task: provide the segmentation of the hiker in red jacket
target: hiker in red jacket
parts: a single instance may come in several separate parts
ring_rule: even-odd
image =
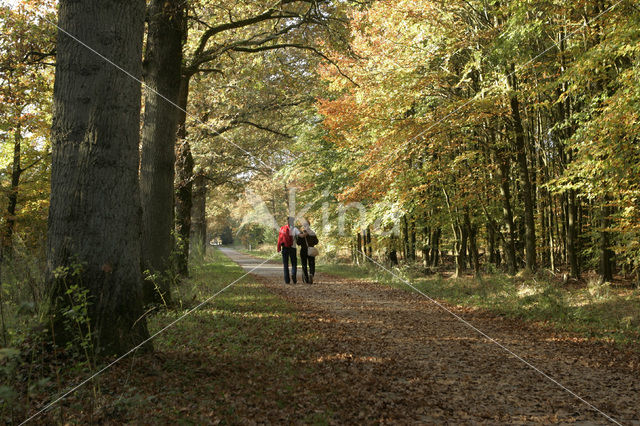
[[[296,239],[300,232],[294,225],[294,217],[288,217],[287,224],[281,227],[279,233],[277,247],[278,252],[282,252],[283,265],[284,269],[284,279],[286,284],[289,284],[292,280],[295,285],[297,282],[297,267],[296,244]],[[291,266],[291,276],[289,272],[288,264],[290,260]]]

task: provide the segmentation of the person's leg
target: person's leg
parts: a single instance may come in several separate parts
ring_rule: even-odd
[[[315,274],[315,257],[311,256],[308,257],[309,267],[309,274],[310,272],[309,278],[309,282],[312,283],[313,283],[313,278]]]
[[[288,265],[289,255],[288,251],[289,249],[285,247],[282,247],[282,258],[284,270],[284,279],[285,283],[289,284],[290,283],[290,279]]]
[[[309,283],[309,278],[307,266],[309,255],[308,257],[307,248],[305,247],[301,247],[300,254],[301,263],[302,267],[303,275],[303,282],[305,283]]]
[[[290,247],[291,265],[291,278],[294,284],[297,283],[297,257],[296,253],[297,251],[293,246],[291,249]]]

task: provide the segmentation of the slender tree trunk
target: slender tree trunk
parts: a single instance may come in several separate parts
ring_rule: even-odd
[[[149,336],[142,312],[142,290],[140,260],[140,204],[138,179],[141,84],[60,31],[58,37],[52,132],[52,167],[48,238],[47,279],[51,297],[50,306],[57,344],[73,343],[76,324],[65,314],[75,306],[87,306],[89,322],[81,327],[84,336],[91,336],[96,351],[105,354],[123,353]],[[142,77],[142,47],[144,27],[145,2],[141,0],[84,1],[60,0],[58,25],[121,66],[138,79]],[[88,303],[82,304],[85,295]]]
[[[389,248],[387,256],[389,260],[392,265],[397,266],[398,264],[397,252],[396,247],[396,240],[395,236],[391,236],[390,241],[390,248]]]
[[[423,259],[424,267],[428,269],[430,265],[429,266],[430,255],[431,231],[428,226],[423,226],[423,234],[424,238],[422,250]],[[427,220],[424,221],[427,223]]]
[[[467,255],[468,251],[468,246],[469,230],[464,222],[458,226],[460,238],[460,249],[459,256],[461,269],[464,271],[468,268],[468,261],[469,259]]]
[[[442,188],[445,198],[447,208],[451,223],[451,227],[453,234],[454,239],[453,244],[453,251],[455,266],[455,270],[454,277],[458,278],[460,274],[462,265],[461,266],[460,252],[461,228],[456,216],[457,216],[457,208],[455,211],[455,216],[454,214],[454,210],[452,209],[450,197],[444,186]]]
[[[403,244],[402,249],[403,247],[403,259],[405,263],[408,262],[410,254],[409,241],[409,231],[408,222],[406,214],[403,217],[403,241],[402,239]]]
[[[470,216],[468,210],[465,214],[465,226],[468,230],[469,246],[469,251],[471,256],[471,260],[473,264],[474,273],[476,277],[480,276],[481,272],[480,267],[479,255],[477,247],[477,226],[471,222]]]
[[[366,239],[368,250],[368,255],[371,260],[373,255],[372,248],[372,244],[371,231],[369,226],[367,226],[366,233]]]
[[[431,242],[431,256],[430,263],[433,268],[437,267],[439,263],[440,259],[439,252],[439,245],[441,233],[441,228],[437,227],[439,228],[434,229],[432,233]]]
[[[366,257],[366,256],[368,252],[367,244],[366,231],[365,229],[362,229],[360,232],[362,243],[362,248],[363,262],[368,260]]]
[[[487,223],[486,227],[487,233],[487,251],[489,255],[488,261],[493,264],[497,266],[496,243],[496,233],[494,228],[492,224]]]
[[[462,263],[461,254],[461,242],[460,244],[461,236],[461,231],[460,226],[457,221],[452,218],[452,229],[454,237],[453,246],[454,263],[455,267],[454,277],[457,278],[459,277],[461,272],[464,267]]]
[[[511,198],[509,180],[509,171],[508,166],[504,160],[498,158],[499,174],[501,195],[503,207],[503,219],[507,229],[507,238],[505,238],[504,245],[508,273],[512,275],[516,274],[516,258],[515,235],[515,229],[511,204]]]
[[[142,268],[156,274],[170,269],[169,261],[173,249],[175,152],[179,115],[177,108],[181,77],[182,57],[182,46],[184,35],[185,13],[184,0],[152,0],[148,9],[148,31],[144,62],[144,80],[146,85],[141,145],[140,182],[142,213]],[[148,280],[144,284],[144,297],[146,303],[168,301],[170,296],[169,281],[163,278],[154,281]]]
[[[362,252],[363,254],[362,247],[362,235],[360,231],[357,232],[356,257],[357,261],[356,262],[359,266],[360,264],[360,260],[362,257]]]
[[[191,218],[194,162],[189,142],[186,138],[187,134],[186,129],[186,111],[189,92],[189,77],[183,77],[181,81],[179,95],[179,105],[182,110],[179,112],[178,131],[178,143],[175,167],[176,173],[176,180],[175,187],[176,195],[175,200],[176,240],[176,264],[178,273],[184,276],[188,276],[189,247],[189,241],[191,229]]]
[[[611,209],[608,204],[609,201],[606,197],[603,202],[600,238],[600,272],[602,281],[607,281],[609,282],[613,280],[613,268],[612,261],[614,254],[610,247],[610,237],[609,233]]]
[[[562,242],[562,260],[565,265],[568,266],[568,245],[567,240],[568,230],[568,217],[567,202],[568,196],[566,192],[562,194],[560,202],[561,230]]]
[[[411,261],[414,262],[416,261],[416,238],[415,223],[413,219],[412,219],[409,224],[409,251],[410,255],[409,256]]]
[[[568,219],[567,228],[567,254],[570,270],[570,276],[576,279],[580,278],[580,273],[577,249],[577,221],[578,209],[575,191],[570,190],[567,199],[567,215]]]
[[[554,220],[554,213],[552,199],[549,193],[547,193],[548,199],[549,208],[548,217],[548,226],[549,232],[548,236],[549,246],[549,262],[551,271],[555,273],[555,261],[556,251],[554,235],[554,224],[558,222]]]
[[[3,241],[3,251],[8,258],[11,258],[13,254],[13,236],[15,227],[18,195],[20,180],[23,170],[21,164],[21,148],[22,138],[21,127],[18,123],[14,133],[14,141],[13,160],[11,178],[11,186],[8,195],[7,216]]]
[[[193,203],[192,216],[191,241],[191,245],[194,252],[203,255],[205,254],[207,237],[206,205],[207,191],[207,179],[202,175],[198,175],[194,180]]]
[[[513,124],[514,136],[513,140],[522,188],[522,196],[524,204],[524,214],[526,261],[525,259],[526,268],[532,271],[536,271],[536,249],[534,200],[531,180],[527,160],[524,132],[520,113],[520,109],[518,97],[515,92],[510,96],[511,116]],[[515,67],[512,63],[509,80],[511,90],[518,91],[517,79],[515,75]]]

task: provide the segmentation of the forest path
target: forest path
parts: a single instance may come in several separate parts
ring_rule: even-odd
[[[447,422],[460,423],[557,423],[608,424],[607,418],[473,330],[444,310],[418,294],[377,284],[317,275],[314,285],[288,285],[283,283],[281,262],[271,261],[259,267],[264,261],[228,248],[221,248],[222,252],[252,274],[269,289],[291,303],[314,330],[326,336],[328,343],[318,361],[327,361],[318,383],[308,383],[309,388],[330,386],[342,393],[344,408],[337,416],[338,421],[421,423]],[[486,312],[456,307],[447,307],[604,412],[624,424],[640,424],[640,367],[638,354],[619,351],[609,345],[562,335],[519,321],[497,317]]]

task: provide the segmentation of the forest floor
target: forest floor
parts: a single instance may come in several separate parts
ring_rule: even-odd
[[[301,423],[315,424],[394,423],[558,423],[607,424],[606,417],[421,295],[375,283],[320,274],[314,284],[283,285],[280,265],[276,260],[260,266],[264,261],[230,249],[214,252],[212,260],[194,272],[194,279],[201,284],[198,294],[185,294],[185,309],[242,275],[242,269],[221,254],[227,255],[252,275],[234,285],[206,306],[186,318],[156,338],[154,354],[139,354],[118,364],[102,376],[98,383],[71,396],[40,421],[154,424],[212,424]],[[624,424],[640,424],[640,354],[604,342],[589,340],[479,310],[443,305],[614,419]],[[175,310],[154,317],[150,322],[152,332],[182,313]]]

